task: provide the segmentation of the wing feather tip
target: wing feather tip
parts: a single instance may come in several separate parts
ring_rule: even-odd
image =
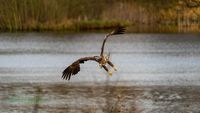
[[[124,34],[126,29],[124,26],[119,26],[113,31],[112,31],[111,35]]]

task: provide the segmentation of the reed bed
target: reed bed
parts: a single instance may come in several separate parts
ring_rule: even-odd
[[[197,0],[190,1],[186,0],[168,0],[166,1],[156,0],[103,0],[99,1],[95,0],[0,0],[0,31],[46,31],[44,30],[52,31],[58,31],[73,30],[77,31],[81,30],[102,29],[115,27],[120,25],[131,26],[131,31],[138,32],[188,32],[186,31],[198,32],[200,27],[200,2]]]

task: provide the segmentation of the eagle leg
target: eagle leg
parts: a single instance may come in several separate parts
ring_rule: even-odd
[[[117,70],[117,69],[115,65],[110,61],[108,61],[108,63],[116,72]]]
[[[109,69],[104,65],[102,67],[108,72],[109,76],[112,76],[112,71],[111,70],[107,70]]]

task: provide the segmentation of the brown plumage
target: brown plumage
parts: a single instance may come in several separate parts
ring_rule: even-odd
[[[84,57],[79,59],[74,62],[63,71],[63,73],[62,78],[66,80],[70,80],[70,79],[72,75],[76,75],[80,70],[80,64],[84,63],[84,62],[89,60],[94,61],[95,61],[109,73],[109,75],[112,75],[112,72],[109,70],[108,69],[106,66],[106,64],[109,64],[115,71],[117,70],[113,64],[109,59],[109,56],[105,56],[103,55],[104,51],[104,49],[105,43],[108,38],[109,37],[113,35],[124,34],[125,30],[125,28],[121,26],[118,27],[113,31],[105,36],[101,49],[101,51],[100,56]]]
[[[80,70],[80,64],[85,62],[86,61],[90,60],[97,61],[98,63],[98,59],[95,57],[83,57],[85,58],[81,58],[74,62],[63,71],[63,73],[62,78],[68,80],[70,80],[71,76],[72,75],[73,75],[77,74]]]
[[[109,36],[110,38],[111,35],[124,34],[125,30],[125,27],[120,26],[118,27],[113,31],[105,36],[105,38],[104,38],[101,50],[101,54],[99,55],[103,56],[105,43]]]

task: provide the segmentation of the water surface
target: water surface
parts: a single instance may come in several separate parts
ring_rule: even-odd
[[[200,94],[199,90],[200,78],[200,41],[199,34],[128,34],[111,37],[106,44],[106,53],[111,52],[111,59],[118,68],[118,71],[113,73],[113,77],[108,77],[107,73],[94,62],[88,62],[80,66],[81,70],[77,75],[72,77],[70,81],[65,81],[61,79],[62,71],[75,60],[81,57],[97,55],[100,53],[101,44],[105,34],[100,33],[61,34],[49,33],[1,33],[0,38],[0,113],[64,113],[129,113],[167,113],[171,112],[178,113],[200,113]]]
[[[87,82],[91,81],[96,82],[112,81],[130,82],[127,85],[135,84],[144,85],[142,84],[174,85],[199,85],[200,78],[199,74],[200,64],[200,39],[198,34],[126,34],[111,37],[106,44],[106,52],[111,52],[111,59],[118,68],[118,72],[114,72],[113,77],[108,78],[107,73],[94,62],[87,62],[83,65],[81,65],[81,70],[78,75],[72,77],[71,82]],[[0,35],[0,82],[52,82],[66,82],[60,79],[63,70],[75,60],[81,57],[99,55],[102,42],[105,34],[101,33],[64,34],[42,33],[20,33],[14,34],[4,33]]]

